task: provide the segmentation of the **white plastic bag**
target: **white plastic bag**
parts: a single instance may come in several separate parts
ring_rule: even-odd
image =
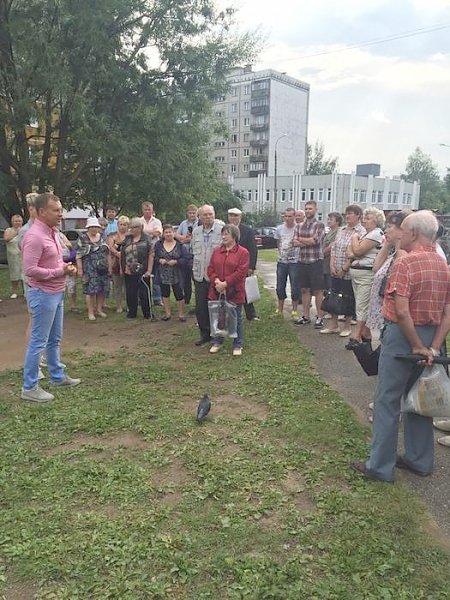
[[[236,305],[227,301],[223,295],[217,300],[208,301],[208,307],[210,322],[211,337],[224,337],[237,338],[237,318]]]
[[[430,417],[450,417],[450,381],[443,365],[435,364],[430,367],[426,367],[407,395],[403,398],[402,407],[403,412],[411,412]]]
[[[260,294],[257,277],[256,275],[246,277],[245,284],[246,302],[249,304],[260,300]]]

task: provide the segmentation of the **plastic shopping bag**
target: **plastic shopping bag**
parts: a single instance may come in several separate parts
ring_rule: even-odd
[[[246,277],[245,283],[246,301],[248,304],[253,303],[260,300],[260,294],[257,277],[256,275]]]
[[[209,312],[211,336],[214,337],[224,337],[237,338],[237,318],[236,305],[227,301],[224,296],[220,296],[218,300],[208,301],[208,308]]]
[[[430,417],[450,417],[450,380],[443,365],[435,364],[430,367],[425,367],[421,376],[419,377],[410,390],[403,398],[402,407],[402,412],[411,412]]]

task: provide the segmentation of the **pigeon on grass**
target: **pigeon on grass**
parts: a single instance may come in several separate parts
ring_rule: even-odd
[[[196,418],[198,423],[202,423],[208,414],[210,410],[211,406],[211,402],[209,397],[206,393],[200,401],[197,410],[197,414]]]

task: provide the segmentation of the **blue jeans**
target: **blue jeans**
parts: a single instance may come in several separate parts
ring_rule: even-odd
[[[41,353],[46,350],[48,369],[51,380],[56,382],[64,380],[64,370],[60,361],[60,347],[63,331],[64,292],[50,293],[29,287],[27,298],[28,305],[32,319],[32,327],[30,339],[25,356],[24,369],[24,381],[23,386],[26,391],[35,388],[38,382],[39,365]]]
[[[243,331],[242,308],[242,304],[236,305],[237,323],[237,337],[233,339],[233,348],[243,348]],[[222,345],[224,341],[224,337],[213,337],[212,341],[214,345]]]
[[[299,276],[299,270],[298,263],[285,263],[277,262],[276,281],[276,292],[279,300],[284,300],[287,298],[286,289],[287,280],[289,276],[291,290],[291,300],[300,302],[301,296],[301,292]]]

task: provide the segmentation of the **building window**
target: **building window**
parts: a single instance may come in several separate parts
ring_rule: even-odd
[[[281,191],[281,201],[284,202],[286,201],[286,191],[287,190],[283,189]]]
[[[223,147],[225,146],[225,142],[223,141],[218,141],[216,142],[215,143],[215,147]]]
[[[327,191],[327,202],[329,202],[330,204],[331,200],[332,192],[331,188],[328,188]]]
[[[321,221],[323,220],[323,213],[318,213],[318,220]]]
[[[409,205],[411,205],[412,201],[412,194],[407,194],[407,202],[405,202]]]
[[[360,202],[362,203],[366,203],[366,190],[360,190]]]
[[[235,97],[236,95],[237,97],[237,88],[235,87],[231,89],[231,96]]]
[[[266,119],[264,115],[258,115],[254,117],[254,123],[257,125],[262,125],[266,124]]]
[[[292,205],[293,199],[293,189],[290,189],[289,192],[289,201]]]
[[[246,147],[243,151],[243,156],[245,157],[249,157],[250,150],[247,148]]]
[[[378,191],[377,194],[377,202],[378,204],[382,204],[383,202],[383,191]]]
[[[251,164],[251,170],[254,171],[263,170],[264,168],[264,163],[262,162],[255,162]]]
[[[388,204],[392,204],[394,203],[393,200],[393,192],[389,191],[388,194]]]
[[[268,87],[269,82],[267,79],[265,80],[254,82],[252,84],[252,89],[255,90],[267,89]]]
[[[252,190],[248,190],[247,193],[247,199],[250,203],[252,200]]]
[[[250,87],[249,85],[245,85],[244,88],[244,95],[249,95],[250,93]]]
[[[237,158],[237,150],[231,150],[231,157],[233,158]]]
[[[314,189],[310,189],[309,192],[309,199],[310,201],[314,200],[315,192],[315,190]]]
[[[216,117],[223,117],[224,115],[225,114],[221,111],[216,111],[215,114]]]
[[[232,144],[233,143],[237,143],[238,141],[238,136],[237,134],[233,134],[231,137]]]
[[[303,188],[301,191],[301,201],[304,202],[306,201],[306,189]]]
[[[245,119],[244,117],[244,126],[250,126],[250,118],[246,117]]]
[[[375,204],[377,200],[377,193],[374,189],[372,192],[372,204]]]
[[[236,173],[237,169],[237,167],[234,163],[232,166],[231,164],[231,173]]]
[[[245,101],[244,104],[244,110],[247,111],[250,109],[250,103],[247,101]]]
[[[219,162],[223,162],[225,161],[225,157],[223,156],[217,156],[216,158],[215,156],[215,161]]]
[[[236,128],[238,125],[238,120],[234,118],[234,119],[231,120],[231,124],[233,128]]]
[[[323,202],[324,195],[324,191],[323,188],[320,188],[318,191],[318,200],[319,202]]]
[[[248,172],[249,170],[249,166],[248,164],[244,164],[243,166],[243,170],[244,172]]]
[[[231,111],[232,113],[236,113],[237,111],[237,103],[233,103],[231,106]]]
[[[255,202],[258,202],[258,190],[255,190],[254,195]]]
[[[249,138],[250,134],[248,133],[244,133],[243,140],[245,142],[249,141]]]
[[[358,203],[359,199],[359,191],[360,190],[354,189],[353,200],[354,203]]]
[[[217,97],[216,100],[217,102],[221,102],[225,101],[225,95],[221,95]]]
[[[268,188],[266,191],[266,202],[270,202],[270,191]]]

